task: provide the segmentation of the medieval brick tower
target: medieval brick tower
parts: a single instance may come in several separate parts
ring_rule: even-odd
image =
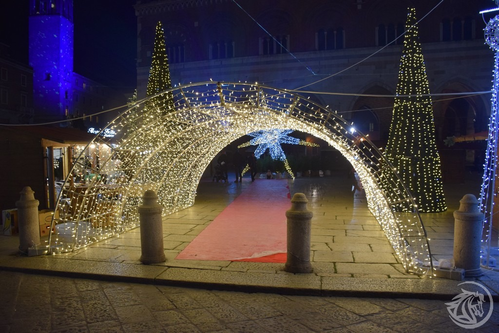
[[[59,120],[67,116],[71,105],[73,69],[74,30],[73,19],[73,0],[30,0],[29,35],[29,63],[33,70],[35,120]]]

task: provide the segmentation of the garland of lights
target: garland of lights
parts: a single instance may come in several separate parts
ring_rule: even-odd
[[[105,157],[100,155],[104,146],[110,146],[110,139],[99,135],[80,152],[78,160],[88,156],[90,160],[99,160],[98,176],[88,179],[85,185],[79,185],[73,168],[61,191],[53,219],[49,241],[49,252],[55,253],[72,251],[139,226],[138,207],[146,190],[154,190],[158,195],[158,202],[164,207],[163,214],[167,215],[188,207],[194,204],[197,187],[205,170],[218,153],[232,142],[250,133],[293,130],[308,133],[325,141],[340,152],[352,165],[363,184],[369,209],[382,227],[396,254],[407,271],[424,274],[432,270],[431,255],[423,225],[413,200],[395,173],[391,175],[394,182],[389,201],[385,190],[380,185],[380,167],[388,163],[376,147],[366,138],[350,131],[351,124],[340,116],[300,96],[286,91],[254,84],[201,82],[166,90],[162,94],[173,96],[173,109],[168,109],[144,107],[148,100],[137,102],[109,124],[106,128],[117,133],[113,140],[116,144]],[[394,202],[408,202],[412,209],[406,212],[396,211]]]
[[[146,91],[146,96],[152,96],[164,91],[172,88],[168,59],[164,34],[164,30],[160,21],[157,22],[156,28],[154,45],[153,49],[151,66]],[[173,109],[173,95],[170,93],[165,93],[150,99],[146,105],[147,107],[156,109],[157,110],[164,110],[168,111]]]
[[[295,178],[285,154],[280,144],[303,145],[313,147],[319,147],[318,144],[307,142],[287,135],[293,132],[293,130],[271,129],[272,130],[260,131],[247,134],[253,137],[251,140],[238,146],[240,148],[251,146],[257,146],[257,147],[254,153],[256,158],[259,159],[263,153],[268,150],[272,159],[275,160],[283,161],[286,169],[292,179]],[[242,173],[243,174],[249,170],[248,164],[244,169]]]
[[[497,211],[494,207],[494,201],[497,196],[497,188],[496,190],[498,159],[497,153],[498,147],[498,121],[499,117],[498,112],[499,71],[499,16],[496,16],[488,22],[484,32],[486,42],[494,52],[494,59],[493,82],[491,102],[491,111],[489,123],[487,146],[484,165],[484,170],[480,195],[481,210],[483,211],[485,218],[483,222],[483,228],[482,249],[491,249],[492,234],[494,225],[494,216]],[[489,265],[489,261],[490,251],[486,251],[486,265]]]
[[[442,212],[447,210],[443,188],[440,157],[437,150],[436,143],[435,127],[433,119],[433,108],[421,45],[416,24],[415,8],[410,8],[407,18],[406,31],[399,71],[399,79],[396,89],[396,94],[411,97],[396,97],[394,101],[393,114],[388,141],[385,152],[386,157],[395,168],[405,185],[415,197],[420,212]],[[393,182],[388,176],[384,178],[384,186],[389,194],[389,189],[393,187]],[[410,208],[402,202],[398,209],[404,210]]]

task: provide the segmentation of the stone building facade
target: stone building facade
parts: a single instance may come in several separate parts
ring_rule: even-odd
[[[463,136],[486,131],[490,112],[490,94],[474,94],[490,90],[493,64],[493,53],[484,42],[483,29],[489,18],[480,16],[478,11],[495,6],[492,1],[447,0],[437,5],[438,2],[406,0],[347,0],[341,1],[319,0],[302,1],[294,0],[141,0],[135,6],[138,26],[137,79],[139,98],[145,96],[154,39],[154,27],[159,20],[164,26],[173,85],[212,80],[230,82],[247,81],[280,88],[299,90],[315,102],[325,105],[352,120],[362,132],[369,133],[373,141],[386,142],[388,135],[402,49],[404,27],[409,7],[415,7],[419,23],[418,27],[432,94],[437,94],[433,99],[438,144],[443,147],[445,138],[452,136]],[[468,152],[468,162],[475,160],[483,146],[479,144]],[[470,92],[470,96],[438,96],[442,94]]]

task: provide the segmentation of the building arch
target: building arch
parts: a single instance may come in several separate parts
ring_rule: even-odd
[[[463,95],[445,96],[433,98],[437,138],[439,141],[444,140],[448,136],[473,135],[473,134],[483,132],[488,130],[489,116],[489,95],[476,95],[470,94],[470,96]],[[451,94],[479,91],[478,87],[467,84],[467,80],[460,78],[454,78],[443,84],[437,91],[438,93]]]
[[[368,207],[383,229],[395,252],[407,271],[425,275],[432,268],[431,255],[425,230],[413,199],[391,165],[367,138],[351,130],[351,122],[343,118],[308,99],[285,90],[255,84],[235,83],[217,83],[209,81],[181,86],[163,92],[174,95],[175,111],[143,107],[139,104],[133,106],[114,120],[104,130],[117,132],[112,152],[106,158],[99,162],[84,186],[75,186],[74,168],[66,180],[58,199],[51,227],[55,232],[50,234],[49,243],[51,252],[67,252],[137,227],[139,223],[138,208],[145,190],[154,190],[166,216],[194,204],[197,186],[204,172],[213,158],[228,145],[247,134],[258,130],[289,129],[310,134],[325,141],[340,152],[350,163],[359,176],[366,194]],[[111,144],[108,138],[97,135],[82,154],[97,144]],[[385,185],[388,179],[392,185],[389,191],[383,190],[382,181]]]
[[[362,96],[358,97],[354,100],[350,109],[351,111],[352,119],[363,121],[362,116],[367,113],[370,114],[368,119],[373,122],[371,125],[374,131],[363,133],[370,136],[371,140],[376,142],[378,146],[384,146],[388,138],[394,102],[393,93],[394,89],[392,89],[381,82],[374,82],[364,88],[360,95],[374,95],[372,96]],[[388,96],[386,97],[374,97],[379,95]]]

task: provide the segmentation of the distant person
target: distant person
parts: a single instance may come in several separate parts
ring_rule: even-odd
[[[242,171],[246,163],[246,161],[244,157],[240,152],[241,151],[237,150],[236,151],[233,155],[233,162],[235,170],[235,175],[236,179],[235,182],[242,182]]]
[[[257,173],[256,168],[256,160],[257,160],[253,152],[248,158],[248,164],[250,168],[251,176],[252,181],[254,181]]]
[[[217,161],[218,164],[220,165],[221,171],[226,181],[228,180],[228,157],[225,151],[223,151],[221,155],[219,157]]]

